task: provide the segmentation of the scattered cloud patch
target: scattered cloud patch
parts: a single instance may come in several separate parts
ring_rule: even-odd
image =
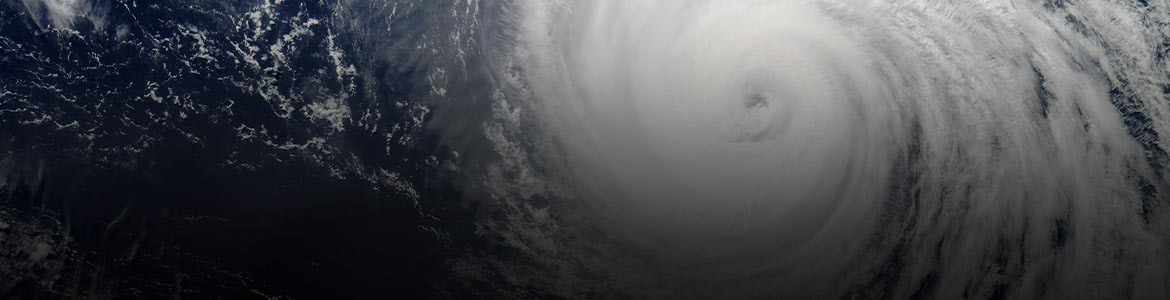
[[[95,1],[79,0],[21,0],[24,7],[30,14],[37,25],[43,29],[53,29],[72,30],[79,20],[87,20],[92,23],[95,29],[99,29],[104,28],[105,24],[106,10]]]

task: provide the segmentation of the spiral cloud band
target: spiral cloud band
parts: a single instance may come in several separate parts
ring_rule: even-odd
[[[820,0],[798,1],[516,1],[498,6],[484,44],[494,79],[493,114],[482,126],[496,153],[478,180],[499,205],[501,212],[479,219],[480,233],[525,254],[526,259],[482,257],[507,280],[568,298],[602,292],[632,297],[955,298],[1157,298],[1169,295],[1166,223],[1160,216],[1166,193],[1164,145],[1157,135],[1166,129],[1165,3],[1094,1],[886,1]]]

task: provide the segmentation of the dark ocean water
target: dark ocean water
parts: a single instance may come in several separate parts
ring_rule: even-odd
[[[4,152],[3,222],[9,226],[0,294],[22,298],[138,298],[142,297],[251,298],[263,296],[300,298],[420,298],[434,293],[434,277],[447,250],[430,227],[435,216],[423,214],[418,197],[433,199],[424,206],[432,210],[447,206],[440,200],[453,189],[437,179],[433,165],[446,156],[434,135],[425,134],[420,125],[430,118],[416,102],[427,95],[414,54],[398,51],[370,54],[376,44],[414,44],[425,14],[414,12],[393,21],[402,28],[365,37],[367,22],[345,30],[339,4],[323,2],[192,1],[71,3],[81,15],[59,25],[41,2],[7,0],[0,7],[0,85],[5,92],[0,99],[0,151]],[[25,264],[22,255],[42,243],[52,248],[47,257]],[[317,111],[335,112],[344,107],[337,120],[312,115]],[[411,188],[411,195],[384,180],[390,175],[398,186]]]

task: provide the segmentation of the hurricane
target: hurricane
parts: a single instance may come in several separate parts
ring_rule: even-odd
[[[1166,268],[1159,265],[1166,246],[1165,225],[1158,217],[1165,187],[1158,107],[1165,99],[1164,37],[1157,4],[1089,2],[981,1],[957,3],[903,1],[516,1],[509,4],[489,46],[497,81],[494,118],[484,130],[503,157],[492,164],[515,176],[491,185],[508,187],[492,195],[519,208],[510,217],[534,221],[500,224],[509,240],[530,251],[534,268],[582,269],[614,275],[615,290],[653,297],[824,298],[884,295],[893,298],[1078,298],[1088,285],[1099,298],[1154,297],[1165,294]],[[558,278],[546,284],[571,291],[584,285]]]
[[[1101,0],[668,0],[328,1],[251,0],[228,3],[170,0],[149,4],[130,1],[7,0],[0,8],[0,246],[0,295],[39,299],[177,297],[524,299],[1164,299],[1170,296],[1170,229],[1168,221],[1170,102],[1170,2]]]

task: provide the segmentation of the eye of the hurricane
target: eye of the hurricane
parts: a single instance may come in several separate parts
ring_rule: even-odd
[[[762,94],[758,93],[749,93],[745,100],[745,105],[750,113],[760,113],[768,108],[769,104],[769,99]]]
[[[733,107],[729,117],[729,132],[726,137],[728,141],[737,143],[748,142],[761,142],[771,139],[780,134],[790,125],[786,123],[791,120],[791,111],[784,109],[778,99],[770,92],[765,92],[755,88],[750,88],[739,102],[732,101]]]

